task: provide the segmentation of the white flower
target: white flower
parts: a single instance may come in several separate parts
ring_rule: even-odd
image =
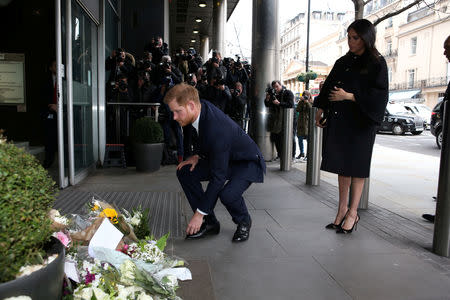
[[[137,300],[153,300],[153,299],[150,295],[143,293],[141,293],[137,298]]]
[[[83,287],[78,287],[74,292],[74,299],[77,300],[91,300],[94,295],[96,299],[101,300],[109,300],[110,298],[108,294],[107,294],[102,290],[96,287],[88,286],[81,286]]]
[[[136,286],[128,286],[126,287],[118,288],[119,292],[119,293],[116,299],[119,300],[125,300],[132,299],[136,299],[136,296],[143,293],[145,294],[145,290],[143,288]]]
[[[146,262],[153,263],[157,263],[163,259],[164,259],[164,253],[159,249],[154,241],[152,241],[145,245],[143,250],[133,244],[130,245],[134,251],[131,255],[133,259],[138,259]]]
[[[140,224],[141,220],[141,215],[140,213],[136,213],[130,220],[130,224],[133,226],[138,226]]]
[[[32,298],[28,296],[25,296],[21,295],[23,296],[19,296],[13,297],[5,298],[2,300],[32,300]]]
[[[120,268],[120,275],[121,273],[120,281],[124,284],[128,285],[132,285],[134,284],[135,276],[135,272],[136,266],[131,260],[127,260],[121,264],[119,270]]]
[[[172,275],[168,275],[163,277],[163,283],[167,285],[168,286],[173,287],[177,287],[178,285],[178,281],[176,276]]]

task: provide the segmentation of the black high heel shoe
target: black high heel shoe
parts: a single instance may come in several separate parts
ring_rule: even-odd
[[[341,226],[343,223],[347,214],[347,212],[344,217],[339,224],[335,224],[334,222],[329,224],[324,227],[327,229],[337,230],[342,227]]]
[[[357,214],[357,216],[353,225],[350,229],[347,230],[342,228],[342,223],[341,226],[336,231],[336,233],[341,234],[347,234],[352,233],[353,229],[356,231],[357,229],[357,225],[360,219],[359,214]],[[345,218],[344,219],[345,221]]]

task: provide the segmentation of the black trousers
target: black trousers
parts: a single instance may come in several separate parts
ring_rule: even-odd
[[[228,181],[220,191],[218,197],[226,208],[229,213],[232,217],[233,222],[237,224],[250,222],[250,217],[244,200],[242,195],[248,188],[252,182],[244,179],[228,178]],[[202,187],[201,182],[210,180],[210,169],[207,161],[201,159],[192,172],[190,171],[191,165],[184,166],[182,169],[177,171],[177,176],[180,183],[192,209],[195,212],[200,206],[200,202],[205,192]],[[218,199],[214,199],[213,209],[209,212],[203,211],[209,215],[205,218],[207,222],[211,223],[218,222],[213,211]]]

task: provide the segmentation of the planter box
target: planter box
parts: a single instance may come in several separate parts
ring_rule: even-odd
[[[26,276],[24,276],[14,280],[0,284],[0,299],[22,295],[31,297],[33,299],[61,299],[64,275],[65,247],[57,240],[54,241],[54,246],[49,253],[52,254],[58,253],[58,257],[45,267]]]
[[[160,168],[163,152],[164,147],[164,143],[150,144],[143,144],[135,143],[134,145],[133,143],[135,161],[136,163],[136,170],[142,172],[153,172],[159,170]]]

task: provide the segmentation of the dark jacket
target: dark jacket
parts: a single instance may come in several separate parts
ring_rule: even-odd
[[[213,86],[209,85],[205,89],[202,94],[202,98],[209,101],[218,107],[220,110],[225,111],[228,102],[230,102],[232,98],[229,88],[226,85],[224,90],[223,91]]]
[[[273,104],[271,100],[265,101],[265,105],[269,108],[268,125],[268,131],[274,133],[281,133],[282,129],[282,118],[283,108],[294,108],[294,96],[292,92],[284,87],[283,87],[282,91],[276,95],[276,99],[281,103],[278,105]]]
[[[364,178],[369,177],[371,160],[376,131],[376,125],[382,121],[388,99],[388,78],[386,62],[382,56],[377,59],[372,57],[367,51],[360,56],[349,53],[337,60],[318,97],[318,107],[328,111],[327,125],[323,133],[322,164],[320,169],[345,176]],[[327,99],[331,90],[335,85],[340,85],[345,91],[354,94],[355,101],[348,100],[331,102]]]
[[[201,206],[197,208],[204,212],[211,212],[214,207],[219,193],[223,187],[227,179],[239,178],[254,182],[263,182],[266,166],[262,155],[258,147],[252,139],[232,120],[216,107],[207,101],[201,100],[201,111],[199,121],[198,144],[197,153],[201,159],[207,160],[210,170],[210,180],[200,202]]]
[[[379,125],[383,119],[388,99],[388,88],[387,67],[384,59],[381,55],[378,61],[366,52],[360,57],[349,52],[344,56],[337,60],[329,75],[325,81],[317,100],[317,107],[327,110],[331,104],[328,98],[330,92],[334,86],[339,85],[347,92],[354,94],[358,108],[368,121]]]

